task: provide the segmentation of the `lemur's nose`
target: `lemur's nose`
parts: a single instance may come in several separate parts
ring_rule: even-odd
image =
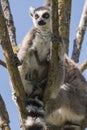
[[[41,20],[37,23],[40,25],[45,25],[47,23],[45,21]]]

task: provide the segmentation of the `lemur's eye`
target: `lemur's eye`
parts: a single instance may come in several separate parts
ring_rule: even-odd
[[[37,14],[35,14],[35,19],[38,19],[39,17],[39,15]]]
[[[42,17],[48,19],[49,18],[49,14],[47,12],[43,14]]]

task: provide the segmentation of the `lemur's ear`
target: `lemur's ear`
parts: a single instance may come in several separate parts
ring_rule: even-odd
[[[29,13],[32,17],[33,16],[35,9],[36,8],[30,7],[29,9]]]

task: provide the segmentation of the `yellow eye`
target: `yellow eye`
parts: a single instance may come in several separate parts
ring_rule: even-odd
[[[47,14],[46,13],[45,18],[48,18],[50,16]]]
[[[35,14],[35,19],[38,19],[39,17],[39,15],[37,14]]]

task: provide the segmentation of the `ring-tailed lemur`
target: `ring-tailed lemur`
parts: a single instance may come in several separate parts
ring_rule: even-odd
[[[36,86],[41,82],[47,77],[48,66],[48,62],[47,60],[49,59],[51,39],[51,35],[50,20],[51,16],[50,13],[50,9],[45,7],[42,7],[35,9],[31,7],[30,10],[30,14],[31,14],[34,25],[34,26],[31,30],[25,37],[23,41],[22,45],[18,53],[18,58],[22,63],[22,65],[18,67],[20,72],[21,78],[24,86],[25,92],[29,95],[31,94],[34,87],[33,88],[34,84]]]
[[[19,66],[18,67],[23,84],[25,91],[28,96],[28,101],[26,109],[27,109],[28,115],[26,121],[25,119],[26,130],[46,130],[46,126],[44,120],[44,114],[45,114],[42,103],[40,100],[43,94],[43,88],[42,86],[44,82],[47,78],[49,62],[49,58],[51,43],[51,31],[50,20],[51,18],[50,9],[45,7],[40,7],[35,9],[31,7],[30,10],[30,14],[32,18],[34,25],[34,26],[25,37],[23,41],[22,45],[17,55],[19,60],[22,64]]]

